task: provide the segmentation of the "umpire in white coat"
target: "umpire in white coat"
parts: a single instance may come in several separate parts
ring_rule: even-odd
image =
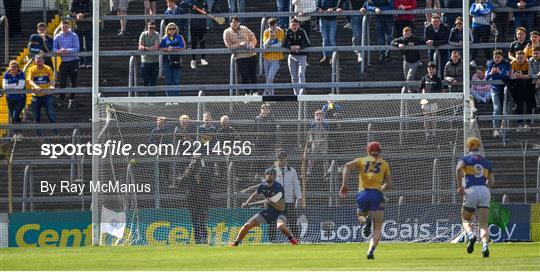
[[[287,153],[282,149],[277,149],[276,156],[277,160],[274,164],[274,168],[276,171],[276,181],[281,184],[284,188],[285,196],[284,195],[286,208],[285,212],[288,222],[288,226],[295,237],[298,237],[296,221],[298,216],[295,210],[298,207],[300,207],[302,198],[302,193],[298,176],[297,171],[293,168],[288,165],[287,157]]]

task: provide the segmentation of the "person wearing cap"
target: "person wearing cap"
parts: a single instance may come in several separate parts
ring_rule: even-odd
[[[459,159],[456,168],[456,179],[457,191],[463,198],[463,203],[461,212],[462,222],[468,240],[467,247],[467,251],[470,255],[474,250],[474,245],[477,240],[471,222],[476,211],[478,220],[477,221],[482,241],[482,257],[489,257],[489,251],[488,246],[490,237],[488,225],[488,217],[491,197],[489,187],[493,187],[495,181],[490,162],[480,154],[481,140],[476,137],[468,137],[464,143],[468,153]],[[464,180],[465,188],[463,185]]]
[[[284,149],[278,149],[276,155],[276,160],[273,167],[276,171],[276,181],[281,184],[284,188],[285,195],[284,195],[286,210],[285,214],[288,219],[292,222],[291,227],[291,232],[298,235],[296,225],[296,220],[298,216],[294,209],[301,206],[302,196],[302,191],[299,180],[298,175],[296,170],[288,164],[287,153]]]
[[[345,198],[348,192],[348,183],[351,171],[357,169],[359,173],[359,191],[356,196],[357,212],[357,218],[360,224],[364,225],[363,232],[364,237],[368,239],[371,234],[371,227],[373,224],[374,230],[373,235],[370,240],[369,247],[367,254],[367,259],[374,259],[374,251],[380,240],[382,235],[382,227],[384,220],[384,209],[385,203],[383,191],[388,191],[392,189],[392,181],[389,164],[380,156],[381,146],[379,142],[374,141],[367,144],[366,148],[368,156],[358,158],[345,164],[342,179],[342,185],[340,191],[340,197]]]
[[[264,174],[265,178],[257,188],[257,190],[242,204],[242,208],[249,207],[251,202],[259,195],[267,198],[264,202],[266,205],[266,209],[256,214],[252,217],[243,225],[238,234],[235,241],[228,245],[232,247],[238,246],[251,229],[265,223],[271,223],[276,222],[276,227],[287,237],[291,244],[297,245],[298,241],[294,237],[286,225],[287,219],[284,214],[286,208],[284,196],[285,195],[284,188],[280,183],[276,182],[276,170],[272,167],[265,169]],[[272,199],[277,197],[277,199]]]
[[[39,22],[37,25],[37,33],[32,34],[29,39],[28,48],[30,57],[33,58],[40,53],[41,55],[52,52],[53,47],[53,38],[47,34],[47,25],[43,22]],[[52,62],[51,57],[45,57],[45,64],[52,67]]]

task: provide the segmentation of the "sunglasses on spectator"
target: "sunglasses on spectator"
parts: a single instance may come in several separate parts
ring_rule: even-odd
[[[168,31],[172,30],[176,30],[176,28],[169,28]]]
[[[148,27],[148,29],[156,29],[156,27]]]

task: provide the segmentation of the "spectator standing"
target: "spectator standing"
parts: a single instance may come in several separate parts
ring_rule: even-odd
[[[359,15],[349,16],[349,19],[352,32],[352,46],[361,46],[362,36],[362,27],[363,15],[361,14]],[[351,1],[344,0],[340,0],[339,6],[345,6],[345,4],[350,4],[350,10],[360,11],[364,6],[364,1],[360,0],[349,0]],[[357,62],[363,62],[363,57],[360,51],[355,50],[357,57]],[[301,27],[306,28],[301,23]],[[405,0],[408,1],[416,1],[414,0]]]
[[[128,6],[129,2],[128,0],[110,0],[111,11],[116,11],[118,16],[123,16],[127,15]],[[125,19],[120,19],[120,29],[117,35],[118,36],[125,36],[127,33],[127,20]]]
[[[298,16],[294,17],[298,20],[301,28],[303,28],[309,38],[311,27],[311,16],[306,15],[313,12],[317,11],[317,5],[316,0],[292,0],[292,4],[294,7],[294,12],[298,13]],[[360,42],[358,42],[358,45],[360,45]],[[291,27],[289,24],[289,28]]]
[[[393,26],[394,22],[393,15],[382,14],[382,11],[392,10],[394,5],[393,2],[395,0],[374,0],[370,1],[366,1],[364,7],[359,11],[364,15],[367,11],[371,11],[375,13],[376,26],[377,38],[378,45],[390,45],[392,38],[392,34]],[[380,61],[389,62],[389,50],[382,51],[381,49],[380,54]]]
[[[215,184],[215,177],[211,165],[202,157],[198,157],[194,156],[186,169],[180,178],[181,186],[188,189],[188,196],[187,203],[190,213],[193,229],[195,241],[196,244],[206,244],[208,240],[207,235],[208,210],[212,201],[210,198],[211,189]]]
[[[277,142],[278,128],[276,124],[276,120],[271,112],[271,107],[269,103],[263,103],[260,108],[260,114],[255,118],[256,132],[254,152],[255,155],[260,156],[259,161],[253,165],[256,167],[254,172],[259,173],[262,168],[272,164],[272,159],[268,160],[267,156],[270,154],[275,154]]]
[[[265,49],[274,48],[281,48],[283,44],[285,35],[284,30],[277,26],[277,18],[270,18],[268,21],[268,28],[264,31],[263,36],[263,46]],[[284,59],[284,54],[281,52],[269,52],[263,54],[264,68],[265,76],[266,80],[266,84],[272,84],[277,73],[280,67],[280,61]],[[264,95],[274,95],[274,89],[267,89],[264,91]]]
[[[531,11],[526,11],[528,10],[536,6],[537,6],[537,1],[533,0],[508,0],[508,6],[513,8],[517,8],[521,10],[520,12],[514,12],[515,23],[515,27],[523,27],[526,29],[533,29],[533,26],[535,18],[535,12]]]
[[[424,40],[427,46],[431,46],[438,47],[443,45],[448,44],[449,36],[449,30],[447,26],[442,23],[440,15],[435,14],[431,16],[431,23],[424,30]],[[440,67],[448,61],[448,50],[439,50],[440,62],[434,58],[436,49],[429,49],[428,54],[430,61],[436,63],[439,71],[441,69]]]
[[[206,19],[198,19],[192,18],[190,22],[191,49],[205,49],[206,42],[205,37],[207,29],[206,24]],[[205,14],[210,11],[206,0],[184,0],[180,6],[185,6],[185,10],[191,10],[191,13],[196,14]],[[192,58],[190,64],[191,69],[195,69],[197,65],[196,63],[197,58],[196,55],[192,55]],[[201,54],[201,60],[200,65],[204,66],[208,65],[205,54]]]
[[[71,30],[70,27],[69,21],[63,21],[61,25],[61,32],[54,37],[54,52],[62,57],[62,60],[60,66],[60,88],[67,88],[68,79],[72,88],[77,88],[77,81],[79,62],[79,57],[71,55],[79,52],[80,48],[79,39],[78,35]],[[75,106],[75,94],[71,92],[68,104],[68,108],[71,108]],[[60,94],[60,105],[64,104],[65,94]]]
[[[462,17],[456,17],[454,25],[455,26],[451,29],[448,43],[451,45],[455,46],[462,47],[463,43],[463,21]],[[470,33],[470,42],[474,41],[473,37],[472,32],[468,32]],[[462,54],[462,49],[458,49],[459,53]]]
[[[245,12],[246,0],[228,0],[228,5],[229,13],[241,13]],[[244,18],[240,18],[241,25],[242,24],[244,24]]]
[[[463,72],[463,64],[461,56],[459,51],[455,50],[452,51],[450,59],[445,66],[444,73],[444,79],[449,85],[449,92],[462,92]]]
[[[528,74],[533,80],[533,81],[535,92],[536,107],[540,106],[540,80],[537,79],[540,77],[540,47],[536,47],[533,51],[532,55],[533,55],[529,60],[529,70]]]
[[[526,29],[522,27],[517,27],[516,30],[515,37],[516,35],[516,40],[511,43],[510,48],[508,54],[508,58],[511,62],[512,61],[516,59],[516,52],[521,50],[525,50],[527,46],[528,42],[526,38],[527,34]]]
[[[286,32],[283,47],[290,49],[288,60],[288,65],[291,77],[291,83],[305,83],[305,76],[307,65],[307,59],[308,53],[299,51],[310,46],[310,41],[307,34],[304,29],[300,27],[299,21],[295,18],[293,18],[290,23],[290,28]],[[294,95],[302,95],[304,92],[304,88],[294,88]]]
[[[321,109],[314,112],[314,118],[310,125],[310,129],[308,132],[308,137],[306,145],[308,154],[306,154],[308,159],[307,175],[310,176],[310,180],[311,187],[318,191],[329,191],[331,189],[327,183],[326,174],[329,167],[328,153],[329,125],[324,119],[324,113]]]
[[[511,68],[510,64],[504,59],[502,50],[498,49],[493,51],[493,59],[488,62],[486,73],[486,80],[501,80],[505,82],[508,80],[510,74]],[[500,137],[501,135],[500,127],[502,122],[500,117],[503,112],[502,107],[503,109],[504,91],[505,84],[491,84],[491,93],[493,104],[493,117],[494,115],[493,126],[494,130],[493,135],[495,137]]]
[[[222,143],[225,141],[231,141],[231,142],[235,141],[239,139],[239,135],[236,130],[235,128],[230,125],[230,120],[229,116],[225,115],[222,115],[220,119],[220,126],[218,130],[217,131],[217,140],[221,142]]]
[[[470,10],[470,14],[472,17],[472,23],[473,43],[488,43],[491,33],[491,27],[493,11],[494,7],[490,2],[486,2],[486,0],[476,0],[476,2],[471,5]],[[478,54],[478,49],[472,49],[471,52],[472,55],[470,65],[474,67],[478,66],[476,61]],[[485,47],[484,52],[484,57],[488,60],[490,53],[490,49]]]
[[[47,34],[47,25],[43,22],[39,22],[37,25],[37,33],[31,35],[28,43],[29,55],[32,59],[37,55],[43,55],[47,53],[51,53],[53,49],[53,38]],[[45,57],[45,64],[52,67],[52,62],[51,57]]]
[[[35,123],[41,123],[41,110],[42,106],[46,109],[46,113],[51,124],[56,122],[56,117],[54,109],[54,97],[50,92],[54,89],[55,83],[53,70],[48,66],[44,64],[44,60],[42,56],[36,55],[34,59],[36,65],[29,68],[27,78],[29,86],[33,93],[32,102],[32,113]],[[37,135],[42,136],[43,134],[41,129],[37,129]]]
[[[497,12],[497,9],[507,7],[508,1],[509,0],[490,0],[495,10],[495,14],[493,19],[493,23],[494,23],[497,29],[498,34],[495,41],[498,42],[506,42],[508,37],[509,28],[509,24],[510,22],[509,17],[510,17],[508,12]]]
[[[532,114],[532,109],[536,106],[534,89],[528,72],[529,68],[529,62],[526,57],[524,52],[520,50],[516,52],[516,59],[511,62],[512,69],[510,75],[510,79],[509,90],[516,105],[515,114]],[[529,125],[527,120],[518,120],[518,125],[517,132],[528,131]],[[526,103],[526,112],[523,107]]]
[[[533,51],[536,47],[540,47],[540,32],[535,30],[530,32],[530,42],[529,42],[524,50],[525,54],[526,54],[527,58],[529,58],[533,56]]]
[[[426,9],[439,9],[441,8],[440,1],[438,0],[426,0],[426,6],[425,4]],[[432,16],[436,14],[436,13],[426,13],[426,23],[425,21],[426,26],[429,25],[430,22],[432,22]],[[440,16],[440,14],[438,14],[436,15]]]
[[[70,10],[70,16],[75,19],[76,27],[75,29],[77,33],[79,40],[79,48],[91,53],[92,49],[92,24],[91,20],[92,12],[92,7],[91,0],[73,0]],[[91,68],[92,60],[92,56],[87,56],[83,58],[82,56],[79,64],[79,68]]]
[[[405,80],[408,82],[414,81],[417,70],[422,64],[420,58],[420,52],[417,50],[407,50],[407,47],[412,46],[424,44],[422,40],[413,35],[413,30],[409,27],[404,27],[402,31],[403,36],[392,41],[391,45],[398,47],[402,49],[401,53],[403,57],[403,72]],[[414,87],[408,85],[407,89],[409,93],[416,92]]]
[[[426,137],[432,136],[436,136],[437,122],[435,117],[437,112],[439,109],[437,103],[423,98],[420,102],[423,115],[424,119],[424,123],[425,133]],[[427,65],[427,74],[421,79],[420,88],[420,93],[438,93],[442,92],[442,81],[437,75],[437,65],[433,62],[429,62]]]
[[[276,0],[277,10],[279,12],[290,12],[290,1],[292,0]],[[278,20],[278,26],[283,29],[287,29],[289,26],[288,27],[289,22],[289,18],[287,17],[279,17]]]
[[[173,23],[169,23],[166,27],[165,33],[160,43],[160,50],[166,52],[170,53],[179,52],[185,50],[185,43],[184,39],[182,35],[178,34],[178,29],[177,25]],[[181,55],[174,55],[168,54],[163,56],[163,70],[165,77],[166,85],[172,85],[176,86],[180,85],[181,79]],[[166,92],[168,96],[179,96],[181,92],[177,91],[169,90]]]
[[[144,0],[144,14],[152,16],[152,15],[156,15],[156,8],[157,10],[156,4],[156,0]],[[148,21],[152,21],[154,20],[150,20]]]
[[[400,34],[405,27],[410,27],[413,31],[415,27],[414,25],[415,15],[413,14],[401,14],[395,16],[394,21],[394,28],[393,32],[395,37],[399,37]],[[413,10],[417,8],[417,0],[394,0],[394,10]]]
[[[213,118],[210,112],[205,112],[203,115],[203,124],[199,126],[197,131],[198,135],[198,140],[203,144],[209,143],[211,147],[214,141],[215,141],[217,129],[216,128],[212,123],[213,122]]]
[[[9,26],[9,38],[13,38],[16,37],[22,33],[21,30],[21,12],[22,0],[3,0],[5,14],[8,19],[9,23],[8,28]]]
[[[320,16],[319,19],[319,25],[322,38],[323,47],[329,47],[336,46],[336,41],[337,21],[336,16]],[[317,11],[325,13],[333,13],[342,11],[341,6],[338,6],[338,0],[317,0]],[[326,50],[323,51],[323,56],[320,60],[320,63],[324,63],[326,62],[331,63],[332,53],[333,52]]]
[[[141,73],[143,81],[143,86],[153,86],[157,85],[158,72],[159,68],[159,56],[155,55],[141,55]],[[146,31],[142,32],[139,38],[139,43],[138,50],[144,52],[152,52],[159,51],[160,45],[161,40],[160,33],[156,31],[156,25],[154,21],[148,21]],[[155,92],[152,91],[148,92],[148,96],[154,96]]]
[[[463,2],[458,0],[444,0],[444,8],[451,9],[463,9]],[[456,18],[461,16],[461,12],[459,13],[445,13],[444,16],[444,22],[449,26],[455,23],[456,19]]]
[[[491,87],[490,84],[485,83],[487,84],[475,84],[471,85],[471,94],[474,98],[477,103],[488,103],[490,100],[491,96],[490,91]],[[475,73],[472,77],[472,81],[486,81],[485,75],[486,69],[484,66],[478,66]]]
[[[24,90],[26,82],[24,72],[20,71],[19,65],[17,61],[11,61],[9,64],[9,68],[4,75],[3,80],[2,88],[5,90]],[[10,123],[15,123],[13,124],[21,123],[20,115],[25,106],[26,100],[26,94],[22,93],[23,94],[7,94],[6,97],[9,119]]]
[[[176,5],[175,0],[166,0],[167,8],[164,13],[164,14],[169,15],[179,15],[188,13],[190,12],[185,10],[185,9],[180,6]],[[167,25],[170,23],[175,23],[178,29],[178,33],[180,33],[183,37],[187,32],[188,26],[187,28],[188,23],[187,19],[166,19],[165,21],[165,25]]]
[[[225,45],[228,49],[251,49],[255,48],[257,44],[257,40],[253,32],[248,28],[240,24],[238,17],[231,17],[230,27],[225,30],[223,34],[223,38]],[[256,73],[258,60],[256,52],[244,52],[235,54],[235,59],[241,78],[242,84],[257,84],[257,77]],[[252,94],[256,94],[257,92],[253,90],[247,90],[247,93]]]
[[[297,221],[298,215],[295,209],[301,207],[302,195],[302,191],[297,172],[294,168],[289,165],[287,157],[287,152],[283,149],[278,149],[276,155],[276,161],[274,164],[274,168],[276,171],[276,181],[281,184],[284,188],[285,211],[287,219],[291,222],[291,232],[295,237],[299,237],[296,221]]]

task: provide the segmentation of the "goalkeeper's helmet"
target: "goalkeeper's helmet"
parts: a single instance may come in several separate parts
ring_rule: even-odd
[[[277,175],[276,170],[272,167],[270,167],[266,169],[264,173],[266,175],[270,175],[275,177]]]
[[[369,155],[377,155],[379,154],[381,150],[381,146],[379,142],[375,141],[373,141],[367,144],[367,151]]]
[[[467,149],[467,150],[471,151],[472,150],[479,150],[480,148],[481,142],[479,138],[475,137],[470,137],[465,140],[465,145]]]

